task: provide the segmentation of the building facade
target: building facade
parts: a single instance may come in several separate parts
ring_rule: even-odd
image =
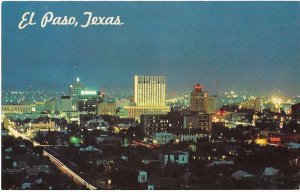
[[[61,96],[61,98],[57,100],[56,101],[56,110],[62,112],[71,112],[73,110],[72,107],[72,101],[70,96]]]
[[[3,114],[7,114],[18,113],[20,114],[25,113],[30,113],[35,110],[35,109],[33,105],[1,105],[1,109]]]
[[[69,88],[69,94],[71,98],[72,102],[72,110],[74,111],[78,111],[79,108],[78,104],[79,98],[81,94],[81,91],[85,89],[87,87],[84,84],[80,83],[80,82],[79,78],[77,78],[77,82],[70,85]]]
[[[175,140],[176,136],[174,134],[166,132],[160,132],[153,135],[153,144],[156,145],[162,145],[170,143],[171,141],[175,142]]]
[[[210,132],[212,128],[212,115],[208,114],[199,114],[195,115],[185,115],[183,118],[183,128],[194,129],[201,129]]]
[[[135,76],[134,79],[134,104],[136,105],[130,106],[124,106],[125,110],[127,110],[127,114],[129,118],[134,118],[138,120],[140,120],[140,115],[145,114],[165,114],[169,112],[170,111],[170,107],[166,106],[166,77],[164,76]]]
[[[191,106],[190,108],[192,112],[194,112],[206,114],[213,114],[216,110],[218,108],[217,97],[215,96],[210,96],[208,92],[209,91],[203,91],[203,90],[202,86],[198,83],[199,84],[194,85],[194,89],[191,93]]]
[[[166,104],[166,77],[164,76],[135,76],[134,79],[134,102],[135,102],[137,106],[165,106]]]
[[[47,122],[42,122],[44,121],[32,123],[31,122],[30,126],[32,129],[37,130],[44,131],[48,131],[49,129],[53,131],[54,129],[55,131],[55,122],[54,122],[50,120]]]
[[[197,142],[200,139],[208,138],[209,137],[209,133],[207,131],[200,129],[194,128],[196,129],[174,129],[169,133],[176,135],[176,142],[189,141]]]
[[[171,127],[171,123],[170,125],[169,120],[168,115],[151,115],[147,114],[149,115],[141,115],[141,124],[144,130],[145,135],[151,135],[160,132],[169,131],[167,130]]]
[[[184,151],[175,151],[173,152],[167,153],[163,153],[159,155],[159,158],[161,162],[162,162],[164,166],[165,165],[170,162],[171,163],[175,163],[181,165],[188,164],[189,154],[188,152]]]
[[[97,114],[98,115],[110,115],[115,116],[116,114],[116,103],[100,103],[99,105],[98,103]]]
[[[55,112],[56,110],[56,99],[54,98],[52,99],[51,99],[45,102],[45,110],[50,112],[51,113]]]
[[[98,92],[93,90],[83,90],[80,92],[80,96],[78,102],[78,110],[81,112],[88,112],[95,113],[97,112],[97,108],[98,104],[102,103],[104,99],[102,95]]]
[[[172,111],[167,114],[162,114],[158,115],[156,114],[150,115],[152,114],[145,115],[141,115],[141,124],[144,130],[145,135],[151,135],[160,132],[169,131],[173,129],[182,128],[183,128],[183,118],[184,117],[180,116],[180,112],[179,112]]]

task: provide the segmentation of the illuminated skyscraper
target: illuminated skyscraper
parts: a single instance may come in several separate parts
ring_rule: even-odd
[[[138,120],[140,119],[140,115],[147,114],[165,114],[169,112],[170,111],[170,107],[166,105],[166,77],[164,76],[135,76],[134,79],[134,100],[135,106],[125,106],[125,109],[127,109],[129,118],[135,118]]]
[[[94,90],[82,90],[79,97],[78,104],[78,110],[82,112],[87,112],[96,113],[97,108],[98,104],[102,103],[104,99],[103,95],[98,92]]]
[[[135,76],[134,79],[134,94],[135,92],[134,98],[134,102],[135,102],[137,106],[165,106],[166,100],[166,80],[165,76]]]
[[[194,87],[194,89],[191,93],[191,110],[192,112],[196,112],[204,114],[212,114],[218,107],[216,101],[217,103],[217,99],[216,96],[210,96],[208,92],[207,91],[203,91],[202,87],[200,84],[196,84]]]
[[[78,104],[79,98],[81,94],[81,91],[85,89],[87,87],[84,84],[80,83],[80,81],[78,77],[77,78],[77,82],[70,85],[69,89],[69,93],[71,97],[72,101],[72,110],[74,111],[78,111]]]

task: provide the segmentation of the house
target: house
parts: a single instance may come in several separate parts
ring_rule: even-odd
[[[152,184],[148,184],[147,189],[148,190],[154,190],[154,185]]]
[[[41,178],[39,178],[35,180],[34,183],[38,184],[42,184],[43,183],[43,179]]]
[[[95,162],[95,164],[96,166],[105,165],[113,164],[115,161],[115,157],[109,157],[102,155],[101,156],[96,158],[92,158],[91,161]]]
[[[246,178],[251,177],[255,177],[253,175],[247,172],[240,170],[239,170],[235,172],[230,176],[236,179]]]
[[[142,158],[142,163],[145,164],[149,164],[153,162],[157,161],[157,160],[151,157],[147,156]]]
[[[98,149],[92,146],[88,146],[88,147],[83,148],[85,147],[79,149],[80,152],[98,152],[102,154],[103,152],[103,150]]]
[[[112,158],[107,158],[101,157],[96,159],[95,160],[95,165],[98,166],[102,165],[106,165],[110,164],[114,162],[114,159]]]
[[[190,141],[197,142],[199,139],[208,138],[208,134],[209,135],[207,131],[197,128],[194,128],[190,129],[172,129],[171,133],[175,135],[176,135],[176,141]]]
[[[289,142],[290,143],[286,143],[285,146],[289,149],[299,149],[300,148],[300,144],[299,143]]]
[[[3,130],[2,128],[1,133],[2,136],[7,136],[8,135],[8,131],[7,130]]]
[[[9,147],[3,150],[6,152],[11,153],[12,151],[12,147]]]
[[[197,146],[193,144],[190,144],[188,147],[188,149],[192,151],[192,152],[196,152],[197,150]]]
[[[7,160],[10,160],[12,158],[8,155],[6,155],[3,157]]]
[[[50,169],[48,165],[36,165],[32,167],[28,167],[27,166],[26,171],[28,175],[33,175],[37,176],[39,174],[43,172],[44,173],[48,173],[46,174],[50,173]]]
[[[278,175],[279,171],[279,169],[276,169],[272,167],[266,167],[264,170],[263,174],[261,175],[266,176],[274,176]]]
[[[23,169],[18,169],[12,168],[14,169],[10,169],[6,168],[8,169],[2,169],[2,172],[5,173],[9,173],[11,175],[15,174],[19,174],[24,171],[24,167]]]
[[[170,153],[160,154],[159,157],[160,161],[165,165],[169,162],[176,163],[180,165],[188,164],[189,154],[188,152],[182,151],[175,151]]]
[[[155,133],[153,136],[153,144],[157,145],[161,145],[169,143],[172,141],[174,141],[174,140],[176,136],[174,134],[166,132],[158,132],[160,133]]]
[[[121,158],[123,160],[128,161],[128,157],[124,155],[122,155]]]
[[[147,182],[147,172],[139,170],[138,173],[138,181],[139,183],[143,183]]]
[[[24,190],[30,190],[32,185],[32,183],[26,182],[25,182],[21,184],[21,189]]]

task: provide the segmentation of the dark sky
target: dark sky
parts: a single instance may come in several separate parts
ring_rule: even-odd
[[[69,84],[75,81],[77,76],[86,84],[91,87],[109,90],[123,88],[133,88],[133,75],[152,75],[161,74],[167,76],[167,89],[178,91],[185,89],[191,89],[193,84],[199,82],[207,89],[212,91],[216,89],[215,81],[219,79],[221,90],[233,89],[242,89],[250,92],[267,94],[280,91],[289,95],[300,95],[300,2],[121,2],[3,2],[2,7],[2,88],[25,90],[31,85],[37,89],[45,88],[61,90],[67,90]],[[48,26],[43,29],[39,26],[41,18],[47,11],[52,11],[57,16],[76,16],[81,23],[86,20],[82,13],[90,10],[96,16],[120,16],[124,26],[94,26],[86,28],[67,26]],[[37,25],[28,27],[21,31],[17,27],[22,15],[25,11],[34,11]]]

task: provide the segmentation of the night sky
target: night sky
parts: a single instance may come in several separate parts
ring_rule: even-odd
[[[96,89],[109,90],[124,88],[133,89],[133,75],[167,75],[167,91],[173,91],[190,90],[194,84],[199,82],[204,88],[213,92],[216,87],[216,80],[219,80],[221,90],[235,89],[246,90],[252,93],[270,94],[280,92],[287,95],[300,95],[300,2],[121,2],[3,2],[2,7],[2,89],[27,90],[31,84],[33,89],[44,89],[67,90],[70,83],[75,82],[77,76],[88,86]],[[91,11],[96,16],[120,16],[124,26],[93,26],[86,28],[67,26],[48,26],[43,29],[39,25],[42,15],[51,10],[57,16],[76,16],[79,21],[85,21],[84,11]],[[34,11],[37,25],[28,27],[23,30],[18,29],[22,14],[27,11]]]

